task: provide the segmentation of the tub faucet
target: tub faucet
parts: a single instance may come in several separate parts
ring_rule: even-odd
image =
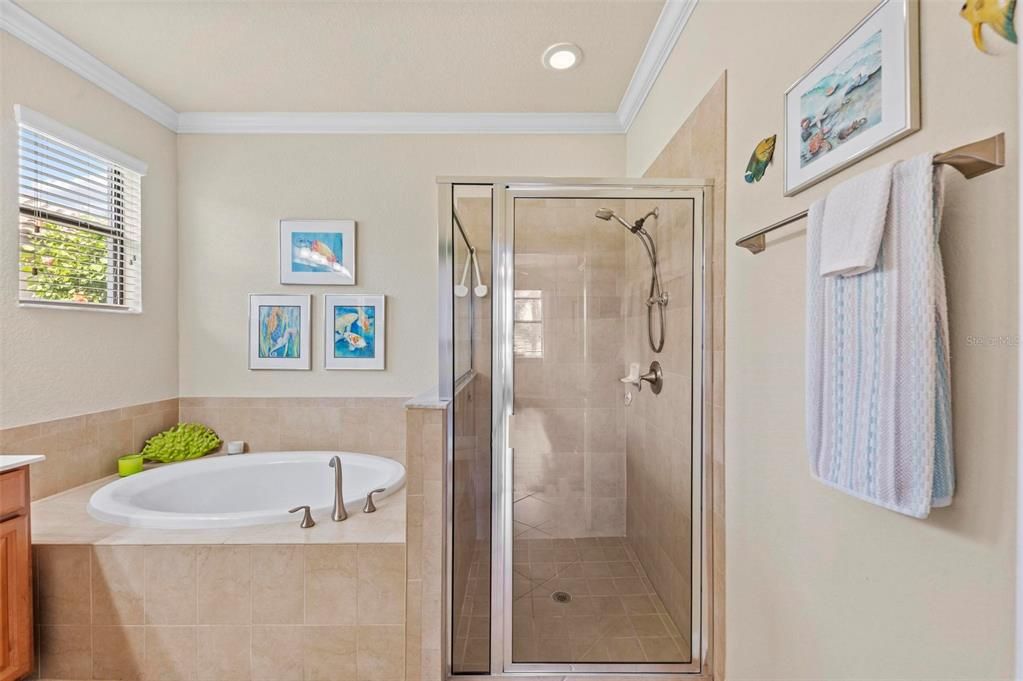
[[[334,501],[331,519],[336,522],[346,520],[348,516],[344,503],[342,491],[343,487],[343,478],[341,460],[339,456],[335,455],[330,459],[329,466],[334,469]]]

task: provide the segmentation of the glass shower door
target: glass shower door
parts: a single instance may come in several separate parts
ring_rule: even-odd
[[[692,671],[698,664],[700,621],[700,493],[701,335],[702,191],[674,189],[510,187],[502,196],[505,219],[499,237],[503,277],[495,279],[496,409],[507,416],[497,433],[496,563],[504,600],[497,651],[503,671]],[[649,376],[623,382],[631,374]]]

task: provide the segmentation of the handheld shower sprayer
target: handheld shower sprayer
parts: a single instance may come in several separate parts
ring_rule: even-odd
[[[595,217],[605,221],[615,220],[639,238],[647,253],[651,264],[651,277],[649,293],[646,303],[648,307],[648,337],[651,348],[656,354],[662,351],[664,343],[665,310],[668,300],[668,295],[663,289],[660,278],[656,246],[654,240],[644,228],[645,221],[652,217],[656,219],[659,215],[659,211],[656,207],[633,223],[626,221],[609,208],[601,208],[596,211]],[[653,306],[657,305],[659,311],[658,340],[654,340]]]

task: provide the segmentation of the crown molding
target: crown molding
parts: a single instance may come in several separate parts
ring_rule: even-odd
[[[21,40],[171,130],[181,134],[622,134],[628,131],[682,32],[698,0],[666,0],[616,113],[472,113],[250,112],[178,112],[10,0],[0,0],[0,29]]]
[[[619,105],[617,115],[622,131],[628,132],[678,40],[696,5],[699,0],[666,0],[656,23]]]
[[[182,112],[178,117],[178,132],[184,134],[548,134],[619,134],[623,132],[615,113],[399,113],[395,112],[379,113],[342,112],[338,113],[284,112],[231,113],[211,112]]]
[[[0,28],[83,77],[172,131],[177,129],[177,112],[165,103],[128,79],[10,0],[0,0]]]

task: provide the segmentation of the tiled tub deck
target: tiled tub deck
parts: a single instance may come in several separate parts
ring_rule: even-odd
[[[407,481],[404,490],[380,501],[375,515],[353,514],[342,524],[318,517],[316,527],[304,531],[294,523],[225,530],[147,530],[109,525],[92,519],[85,509],[90,494],[109,479],[100,480],[33,503],[37,652],[36,679],[62,681],[441,681],[441,627],[427,623],[442,622],[442,454],[446,436],[443,404],[409,407],[404,435]]]
[[[92,520],[84,511],[86,499],[104,480],[42,501],[33,505],[38,678],[55,680],[150,681],[399,681],[404,678],[406,565],[404,492],[382,500],[376,515],[354,514],[343,524],[322,517],[316,527],[305,531],[293,523],[231,530],[161,531],[122,528]]]

